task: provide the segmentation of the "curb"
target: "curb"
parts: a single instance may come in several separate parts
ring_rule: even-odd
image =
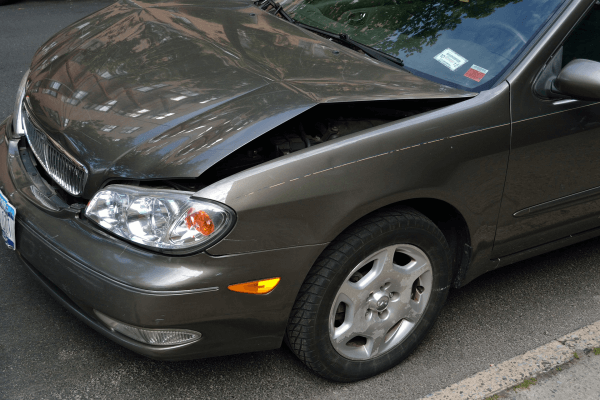
[[[530,351],[491,367],[444,389],[425,396],[423,400],[483,399],[508,389],[522,382],[527,378],[549,371],[558,366],[573,360],[575,351],[596,347],[600,347],[600,320],[594,323]]]

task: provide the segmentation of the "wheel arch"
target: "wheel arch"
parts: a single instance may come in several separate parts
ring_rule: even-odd
[[[461,212],[449,202],[433,197],[416,197],[393,202],[383,205],[379,205],[367,212],[357,214],[351,223],[346,221],[344,228],[340,229],[335,237],[339,236],[347,229],[361,220],[386,208],[403,205],[414,209],[429,219],[441,230],[445,237],[452,252],[453,278],[452,287],[459,287],[469,265],[471,254],[471,233],[467,221]]]
[[[445,237],[452,252],[453,276],[452,287],[459,287],[470,261],[471,250],[471,234],[466,220],[459,210],[447,202],[433,198],[419,198],[399,202],[399,204],[403,204],[413,208],[427,217],[441,230]]]

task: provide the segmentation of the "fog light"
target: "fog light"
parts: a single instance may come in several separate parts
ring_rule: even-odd
[[[194,342],[201,338],[201,333],[189,330],[179,329],[149,329],[136,327],[114,320],[98,311],[94,309],[94,312],[112,331],[120,333],[136,341],[155,346],[166,346],[186,344]]]

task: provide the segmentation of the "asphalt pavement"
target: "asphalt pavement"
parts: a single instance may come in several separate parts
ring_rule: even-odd
[[[115,399],[180,398],[311,398],[328,399],[383,398],[416,399],[539,346],[600,319],[600,239],[595,239],[503,268],[481,277],[462,289],[453,290],[439,320],[425,341],[404,363],[379,376],[354,384],[339,384],[326,381],[309,372],[285,346],[276,350],[185,362],[158,362],[137,355],[109,341],[79,321],[50,297],[22,266],[14,252],[0,247],[0,399],[87,398]],[[74,1],[27,1],[0,8],[0,121],[12,111],[14,97],[18,84],[36,49],[58,30],[111,2],[78,0]]]

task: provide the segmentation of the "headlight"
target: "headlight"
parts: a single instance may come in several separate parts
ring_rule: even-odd
[[[22,79],[20,83],[15,102],[13,114],[13,135],[15,139],[25,134],[25,130],[23,118],[22,105],[25,96],[25,92],[27,87],[27,81],[29,76],[30,70],[27,70]]]
[[[123,185],[112,185],[98,192],[87,206],[85,213],[86,217],[110,232],[131,242],[166,253],[173,254],[188,253],[204,249],[215,243],[227,234],[235,222],[235,213],[227,206],[210,201],[191,199],[193,193],[173,190],[164,190],[141,188]]]

